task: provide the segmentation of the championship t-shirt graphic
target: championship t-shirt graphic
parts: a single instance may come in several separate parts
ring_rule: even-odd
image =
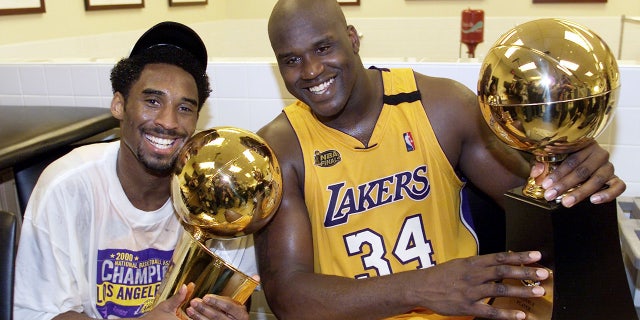
[[[97,278],[97,309],[104,319],[114,317],[120,318],[137,317],[149,310],[162,279],[170,264],[173,251],[166,251],[154,249],[147,249],[139,251],[135,251],[120,249],[107,249],[98,251]]]

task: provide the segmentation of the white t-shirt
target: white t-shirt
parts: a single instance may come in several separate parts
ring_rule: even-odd
[[[148,212],[137,209],[128,200],[116,174],[116,162],[120,141],[94,144],[77,148],[53,163],[43,171],[32,193],[24,218],[16,263],[14,310],[15,319],[50,319],[59,314],[72,310],[97,318],[120,318],[142,316],[144,302],[152,299],[171,259],[173,251],[182,229],[169,198],[159,210]],[[248,275],[257,274],[252,236],[223,241],[223,250],[215,250],[218,255]]]

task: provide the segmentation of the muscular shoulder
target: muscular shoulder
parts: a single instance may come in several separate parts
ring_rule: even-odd
[[[301,174],[303,174],[303,160],[300,145],[294,130],[284,112],[282,112],[274,119],[258,131],[258,135],[262,137],[274,151],[278,161],[285,175],[290,172],[295,173],[299,181],[303,181]]]
[[[415,72],[417,84],[422,96],[422,100],[426,107],[432,106],[437,107],[445,106],[444,110],[437,110],[440,111],[455,110],[460,112],[459,108],[475,108],[477,104],[476,94],[471,90],[461,83],[453,79],[429,76]]]
[[[432,127],[441,147],[447,156],[452,166],[456,167],[458,163],[463,144],[479,134],[481,122],[481,114],[478,105],[476,94],[464,85],[452,79],[433,77],[415,73],[418,88],[421,93],[422,102]]]
[[[286,151],[290,149],[285,147],[293,142],[298,144],[294,130],[284,112],[282,112],[275,118],[258,131],[258,135],[265,139],[268,144],[276,151],[281,151],[286,154]]]

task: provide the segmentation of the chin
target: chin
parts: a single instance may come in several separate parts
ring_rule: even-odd
[[[138,157],[147,170],[155,173],[161,175],[167,174],[171,172],[176,162],[177,158],[177,152],[169,156],[164,156],[146,155],[138,153]]]

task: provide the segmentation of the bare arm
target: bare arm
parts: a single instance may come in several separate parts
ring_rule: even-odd
[[[503,278],[524,279],[528,278],[543,279],[548,276],[545,270],[536,275],[537,268],[520,267],[520,265],[535,262],[540,258],[539,253],[519,253],[501,254],[455,260],[426,269],[398,273],[393,275],[356,280],[343,277],[315,274],[313,264],[313,243],[310,224],[302,192],[302,180],[303,174],[302,157],[296,138],[285,117],[281,115],[271,124],[259,132],[275,151],[283,171],[284,183],[282,203],[270,224],[255,235],[261,279],[270,307],[279,319],[362,319],[381,318],[408,312],[417,308],[429,309],[441,314],[458,315],[472,315],[505,319],[516,319],[517,310],[498,310],[481,302],[487,297],[501,295],[530,297],[543,294],[528,288],[509,287],[493,282]]]
[[[465,86],[451,79],[429,77],[415,73],[418,87],[421,92],[423,105],[442,149],[445,153],[452,167],[458,169],[477,186],[494,199],[497,203],[502,204],[504,192],[512,188],[523,184],[529,172],[529,165],[527,160],[518,152],[502,143],[490,130],[482,117],[475,94]]]

